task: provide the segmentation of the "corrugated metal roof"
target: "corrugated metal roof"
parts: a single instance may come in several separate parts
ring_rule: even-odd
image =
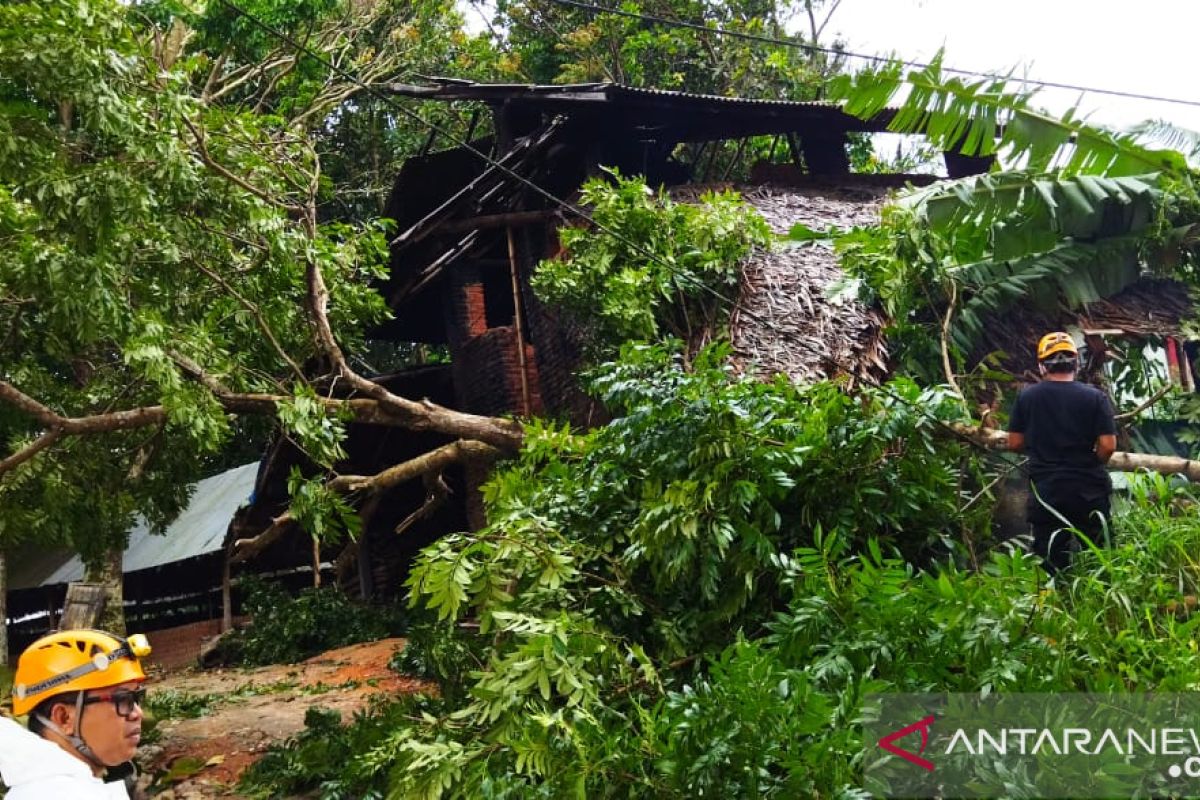
[[[695,110],[704,109],[711,111],[731,107],[769,112],[804,111],[829,114],[856,129],[879,129],[895,111],[889,109],[877,122],[859,120],[844,113],[840,104],[826,101],[806,101],[772,98],[754,98],[696,93],[648,87],[639,87],[610,82],[557,85],[515,83],[483,83],[436,77],[428,77],[433,86],[394,84],[390,87],[394,93],[416,97],[445,100],[524,101],[532,102],[562,100],[610,102],[621,100],[653,99]]]
[[[197,483],[188,505],[168,527],[164,535],[152,535],[144,521],[139,521],[130,533],[129,544],[124,554],[123,567],[125,572],[141,570],[187,559],[221,549],[225,534],[235,511],[251,498],[259,464],[254,462],[203,480]],[[77,554],[60,554],[57,566],[48,563],[45,555],[39,554],[33,559],[13,564],[9,580],[10,591],[82,580],[85,568]]]
[[[806,107],[841,111],[841,104],[824,101],[805,101],[771,98],[756,98],[716,95],[669,90],[647,87],[638,87],[614,83],[601,85],[607,92],[617,95],[638,96],[638,95],[669,98],[680,98],[717,104],[730,104],[742,106],[774,106],[791,108],[798,107]]]

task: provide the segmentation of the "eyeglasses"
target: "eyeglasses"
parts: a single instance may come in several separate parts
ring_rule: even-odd
[[[117,714],[126,719],[133,714],[135,705],[140,708],[144,702],[146,693],[146,688],[139,688],[134,690],[120,690],[104,694],[90,694],[85,697],[84,704],[91,704],[101,702],[112,702]]]

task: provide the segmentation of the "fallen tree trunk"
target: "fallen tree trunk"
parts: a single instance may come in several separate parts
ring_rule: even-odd
[[[1177,457],[1118,451],[1113,454],[1106,466],[1110,470],[1131,472],[1141,470],[1167,475],[1180,474],[1192,481],[1200,481],[1200,461]],[[996,450],[1003,450],[1007,448],[1008,437],[1005,431],[957,424],[950,427],[956,434],[979,446]]]
[[[452,464],[473,460],[488,462],[494,461],[502,455],[501,451],[485,443],[468,440],[458,440],[369,476],[345,475],[330,480],[327,485],[330,489],[343,494],[363,492],[383,492],[411,479],[427,475],[438,475]],[[237,564],[254,558],[283,536],[297,523],[289,510],[274,519],[268,528],[253,538],[236,539],[229,547],[227,557],[230,564]],[[428,513],[431,500],[427,499],[426,504],[416,514]],[[399,534],[410,523],[406,520],[396,529]]]

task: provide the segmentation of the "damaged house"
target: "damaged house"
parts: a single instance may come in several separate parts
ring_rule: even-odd
[[[490,113],[492,134],[438,151],[432,138],[425,154],[407,160],[396,179],[385,215],[396,221],[389,279],[380,288],[394,312],[394,319],[372,335],[381,340],[422,343],[449,351],[449,364],[428,365],[384,378],[389,390],[480,415],[548,415],[586,426],[603,422],[603,412],[577,386],[574,375],[580,360],[579,337],[569,322],[538,301],[529,286],[536,264],[559,253],[557,229],[574,220],[555,198],[573,202],[583,181],[608,166],[667,186],[677,200],[695,199],[706,189],[733,185],[781,233],[800,220],[817,229],[872,222],[888,192],[909,182],[929,183],[933,176],[853,175],[847,153],[848,137],[886,130],[887,116],[865,122],[828,103],[750,100],[596,84],[557,86],[493,85],[441,79],[431,86],[393,86],[394,93],[431,102],[472,101]],[[368,597],[396,594],[416,551],[446,532],[485,524],[478,490],[487,468],[449,468],[437,481],[400,485],[361,509],[365,531],[358,543],[344,543],[317,555],[296,530],[262,538],[287,505],[287,476],[294,466],[312,468],[294,446],[282,439],[270,448],[257,478],[254,502],[239,512],[226,539],[235,567],[251,560],[327,562],[340,584]],[[833,253],[820,247],[757,254],[746,265],[732,328],[738,364],[803,380],[845,375],[851,382],[879,380],[888,370],[881,315],[852,301],[831,304],[824,289],[840,275]],[[341,473],[368,475],[449,442],[449,438],[352,424]],[[953,177],[985,171],[992,160],[946,154],[946,169]],[[751,156],[751,142],[769,141],[769,156]]]
[[[373,335],[386,341],[423,343],[448,350],[449,364],[429,365],[384,379],[390,390],[477,414],[548,415],[585,427],[603,421],[603,411],[579,390],[573,375],[581,357],[577,332],[529,289],[536,264],[559,253],[557,229],[573,220],[556,198],[573,202],[583,181],[608,166],[667,186],[673,198],[687,202],[709,188],[732,186],[782,234],[799,221],[816,230],[874,223],[889,192],[909,184],[928,184],[933,175],[853,175],[847,153],[849,137],[886,131],[889,113],[865,122],[828,103],[741,99],[634,88],[609,83],[547,86],[481,84],[440,78],[425,86],[393,85],[393,93],[430,102],[471,101],[491,114],[491,133],[437,152],[432,135],[424,154],[407,160],[396,179],[386,214],[396,221],[389,278],[381,288],[395,317]],[[768,374],[784,373],[797,381],[839,377],[851,383],[880,381],[889,371],[883,314],[850,298],[831,300],[828,290],[842,276],[831,248],[812,246],[756,253],[744,266],[731,324],[735,363],[742,369]],[[238,513],[226,541],[235,564],[254,559],[326,561],[342,583],[367,597],[397,594],[416,551],[446,532],[485,524],[478,490],[487,468],[449,468],[437,481],[399,486],[363,509],[364,536],[322,555],[307,552],[307,536],[282,532],[267,546],[245,547],[285,509],[287,473],[304,458],[283,440],[266,455],[255,486],[255,501]],[[1071,316],[1024,311],[996,331],[983,353],[1003,351],[1014,376],[1033,366],[1026,355],[1041,330],[1073,326],[1092,335],[1172,336],[1191,307],[1185,295],[1167,282],[1142,281]],[[345,474],[371,474],[450,441],[437,434],[415,435],[358,424],[351,426]],[[987,172],[993,160],[945,153],[950,178]]]
[[[555,198],[573,203],[584,180],[608,167],[664,185],[676,200],[686,202],[713,188],[734,188],[781,234],[799,222],[814,230],[874,224],[890,191],[934,181],[933,175],[854,175],[846,150],[850,138],[886,131],[889,113],[864,122],[833,104],[717,97],[604,84],[547,86],[481,84],[437,79],[428,86],[394,85],[395,94],[431,102],[469,102],[491,118],[490,134],[471,137],[469,146],[430,139],[424,153],[405,162],[396,179],[385,215],[396,221],[389,278],[380,287],[395,316],[371,337],[386,343],[417,343],[450,355],[448,360],[372,377],[395,394],[482,415],[552,416],[582,427],[604,422],[604,412],[578,388],[574,375],[581,358],[579,331],[531,292],[530,278],[538,263],[560,253],[557,230],[575,219]],[[126,597],[155,625],[201,624],[208,633],[232,623],[231,579],[245,569],[331,581],[365,598],[395,597],[418,550],[448,532],[479,527],[486,523],[478,488],[487,479],[487,465],[451,466],[435,477],[401,483],[358,506],[364,529],[358,540],[316,546],[286,515],[290,471],[318,472],[286,437],[277,437],[256,467],[242,469],[218,540],[199,539],[143,561],[127,556]],[[754,253],[742,267],[740,286],[730,321],[734,363],[744,371],[802,381],[837,378],[850,384],[878,382],[890,373],[882,312],[828,290],[844,276],[830,247],[816,244]],[[1168,344],[1182,384],[1197,387],[1190,364],[1195,350],[1175,342],[1193,306],[1175,282],[1143,279],[1075,313],[1021,308],[990,330],[973,359],[1002,354],[1002,367],[1016,377],[1034,371],[1031,346],[1044,330],[1070,328],[1087,338],[1095,370],[1114,337]],[[443,434],[350,423],[340,474],[371,475],[450,443]],[[69,576],[64,561],[19,581],[10,613],[54,617]],[[945,153],[943,162],[950,178],[983,173],[992,160]],[[45,622],[31,622],[13,633],[17,643]]]

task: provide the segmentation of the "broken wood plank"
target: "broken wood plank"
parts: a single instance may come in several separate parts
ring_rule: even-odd
[[[439,227],[438,233],[454,233],[491,228],[510,226],[516,227],[544,222],[557,216],[558,212],[554,210],[528,210],[503,213],[491,214],[450,222]]]

